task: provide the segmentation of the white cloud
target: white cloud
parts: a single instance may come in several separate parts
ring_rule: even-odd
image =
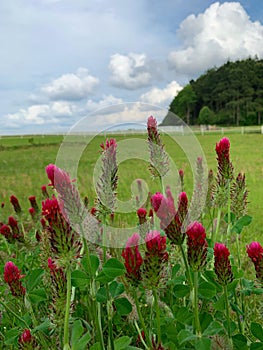
[[[5,117],[5,123],[7,127],[16,127],[18,128],[25,125],[39,125],[59,123],[63,120],[67,119],[73,115],[74,106],[66,102],[58,101],[60,102],[54,102],[50,104],[39,104],[33,105],[25,109],[20,109],[17,113],[11,114],[7,114]]]
[[[155,105],[161,105],[165,107],[167,107],[182,88],[176,81],[173,81],[170,83],[164,88],[163,89],[155,87],[153,88],[149,91],[141,95],[140,100],[143,102]]]
[[[263,26],[258,22],[252,22],[241,4],[237,2],[226,2],[222,4],[217,2],[213,4],[202,13],[196,16],[192,14],[185,19],[181,24],[177,33],[183,44],[183,48],[171,52],[168,58],[170,64],[177,72],[192,75],[197,75],[209,68],[215,66],[219,66],[229,59],[233,60],[256,56],[263,57]]]
[[[111,74],[111,83],[115,86],[132,90],[135,89],[147,86],[150,84],[152,77],[147,61],[146,55],[144,54],[129,53],[128,55],[122,55],[117,53],[111,56],[109,67]]]
[[[41,88],[42,93],[43,93],[53,100],[80,100],[84,98],[93,93],[95,88],[99,84],[99,79],[89,74],[87,68],[79,68],[76,73],[71,73],[65,74],[46,85]]]
[[[88,110],[89,111],[95,111],[104,108],[122,103],[124,101],[120,98],[118,98],[112,95],[104,95],[102,99],[98,101],[94,101],[90,99],[88,101],[86,105],[86,107]]]

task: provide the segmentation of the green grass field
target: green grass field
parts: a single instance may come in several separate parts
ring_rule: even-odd
[[[12,212],[8,198],[13,194],[18,197],[25,211],[29,208],[28,196],[35,195],[41,202],[41,185],[48,183],[45,171],[45,165],[56,162],[56,158],[63,136],[35,136],[33,137],[1,137],[0,142],[0,203],[5,203],[4,208],[0,209],[0,221],[5,221]],[[263,134],[230,134],[229,138],[231,143],[231,158],[235,168],[236,175],[240,172],[246,172],[247,185],[249,192],[249,206],[248,212],[253,218],[253,222],[246,230],[243,236],[245,241],[258,239],[262,244],[263,222],[263,187],[262,183],[263,173]],[[121,163],[119,167],[119,176],[118,199],[125,201],[129,200],[131,196],[131,184],[138,178],[144,179],[147,183],[151,192],[159,190],[158,184],[152,181],[148,171],[148,165],[146,161],[135,159],[130,159]],[[96,136],[88,145],[83,153],[78,166],[78,185],[82,196],[88,195],[91,204],[95,196],[93,181],[93,173],[95,165],[100,155],[100,145],[106,138],[102,136]],[[192,185],[192,176],[189,162],[183,151],[167,136],[162,137],[167,150],[178,168],[184,169],[186,176],[186,191],[191,197]],[[216,171],[216,164],[215,145],[222,136],[213,134],[214,135],[197,136],[205,154],[209,167]],[[132,137],[146,139],[146,135],[137,135],[123,136],[117,135],[116,139],[120,141]],[[134,215],[135,223],[137,217]]]

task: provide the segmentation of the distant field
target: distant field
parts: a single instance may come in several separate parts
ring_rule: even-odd
[[[63,138],[62,136],[34,136],[32,137],[1,137],[0,142],[0,203],[5,203],[4,209],[0,209],[0,221],[5,220],[12,211],[9,202],[10,195],[15,194],[20,200],[26,212],[29,206],[28,196],[35,195],[41,201],[40,186],[48,183],[45,172],[45,166],[56,161],[56,156]],[[244,234],[244,243],[251,239],[257,239],[262,242],[263,230],[263,187],[262,183],[263,175],[263,134],[229,134],[229,138],[231,142],[231,157],[235,168],[236,174],[240,171],[246,173],[247,185],[249,192],[249,214],[254,217],[253,222]],[[78,185],[82,196],[88,195],[92,203],[95,196],[93,184],[93,170],[100,153],[100,145],[106,138],[102,136],[96,136],[88,146],[81,157],[78,169]],[[148,165],[145,161],[131,159],[121,163],[119,171],[119,199],[125,201],[129,200],[131,195],[131,184],[137,178],[145,179],[149,186],[149,190],[153,192],[160,189],[151,179],[148,170]],[[183,168],[186,174],[186,189],[191,196],[192,189],[191,170],[187,159],[183,151],[166,135],[163,139],[169,154],[174,160],[178,169]],[[214,135],[198,135],[197,137],[205,153],[209,168],[216,170],[215,145],[222,136],[213,134]],[[116,140],[123,140],[129,137],[136,137],[145,139],[147,135],[136,135],[126,136],[116,135]],[[127,219],[128,224],[132,219]]]

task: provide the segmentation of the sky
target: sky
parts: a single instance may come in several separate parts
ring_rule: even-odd
[[[263,58],[263,6],[259,0],[244,0],[237,2],[197,0],[136,0],[92,0],[13,0],[0,2],[0,135],[19,134],[54,133],[68,132],[84,118],[87,131],[96,131],[106,129],[109,125],[131,123],[144,123],[150,114],[156,113],[158,121],[162,120],[172,99],[191,79],[195,79],[210,68],[217,67],[228,61],[253,57]]]

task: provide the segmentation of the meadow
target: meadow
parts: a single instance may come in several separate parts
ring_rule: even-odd
[[[0,279],[0,303],[2,320],[0,324],[0,348],[11,350],[19,349],[108,350],[168,350],[185,349],[206,350],[215,349],[252,350],[263,349],[262,309],[263,258],[262,235],[263,226],[262,145],[263,134],[230,134],[223,138],[221,134],[196,135],[203,152],[203,159],[188,157],[198,147],[189,135],[178,135],[175,140],[168,135],[159,135],[155,118],[148,117],[148,134],[135,134],[98,135],[91,139],[75,135],[65,149],[62,136],[1,137],[0,142],[0,223],[1,235],[0,266],[3,273]],[[205,159],[217,178],[208,197],[204,192],[203,166]],[[172,193],[163,183],[168,172],[167,153],[175,167],[171,177],[166,181],[176,182],[180,193]],[[61,166],[61,151],[65,157],[65,167],[73,158],[77,176],[74,180]],[[197,222],[187,215],[200,207],[201,198],[206,199],[203,214],[198,213]],[[144,195],[141,187],[144,182],[148,185],[145,198],[138,209],[138,198]],[[193,194],[193,168],[197,175],[197,186]],[[84,148],[78,160],[75,146]],[[114,238],[111,225],[121,229]],[[126,211],[114,210],[119,202]],[[246,188],[242,177],[237,173],[246,173]],[[246,192],[248,188],[248,209],[246,214]],[[192,196],[194,205],[188,205]],[[48,192],[42,189],[45,184]],[[79,198],[85,199],[83,205]],[[127,236],[119,236],[126,232]]]
[[[4,137],[0,138],[0,202],[5,204],[0,213],[0,220],[5,221],[12,211],[9,201],[10,195],[17,195],[25,212],[29,206],[28,197],[34,195],[41,201],[41,186],[47,183],[45,168],[49,163],[55,163],[58,151],[64,136],[49,136]],[[263,234],[263,187],[262,183],[263,169],[263,134],[231,134],[227,135],[231,143],[231,159],[234,166],[236,175],[240,172],[245,173],[247,186],[249,192],[248,199],[248,214],[252,216],[253,220],[249,228],[245,228],[243,233],[244,243],[252,238],[260,240]],[[153,193],[160,189],[159,184],[153,181],[148,171],[148,162],[138,159],[130,159],[119,164],[118,200],[128,201],[131,197],[131,185],[137,178],[144,179],[148,185],[149,191]],[[100,144],[105,141],[105,135],[98,135],[88,144],[80,160],[78,168],[78,187],[82,197],[88,196],[91,207],[95,197],[93,176],[94,168],[101,153]],[[185,173],[185,190],[190,198],[193,188],[192,173],[188,159],[181,148],[167,135],[163,135],[163,139],[167,152],[173,159],[178,169],[183,169]],[[219,134],[200,135],[196,136],[201,145],[207,161],[208,167],[216,173],[216,160],[215,145],[223,135]],[[132,137],[141,138],[146,141],[147,135],[109,135],[115,137],[118,142]],[[136,222],[135,208],[134,215],[129,215],[124,219],[130,226]]]

